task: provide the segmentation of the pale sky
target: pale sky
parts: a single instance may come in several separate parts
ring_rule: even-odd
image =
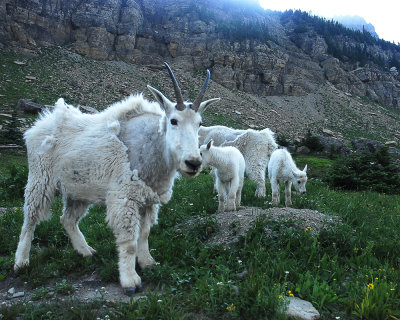
[[[312,11],[312,14],[322,16],[329,18],[336,15],[357,15],[363,17],[369,23],[373,24],[379,37],[391,42],[400,43],[400,0],[381,0],[377,1],[367,0],[331,0],[327,1],[315,0],[259,0],[262,8],[278,11],[284,11],[288,9],[299,9],[307,12]]]

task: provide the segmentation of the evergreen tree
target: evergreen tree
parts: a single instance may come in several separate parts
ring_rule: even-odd
[[[21,121],[18,119],[17,114],[16,112],[13,112],[10,121],[4,122],[3,123],[3,128],[0,132],[0,143],[3,144],[13,144],[22,145],[24,144],[23,139],[23,134],[20,129],[21,125]]]

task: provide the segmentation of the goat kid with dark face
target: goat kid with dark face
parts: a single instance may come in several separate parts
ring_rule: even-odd
[[[25,137],[28,153],[29,173],[28,182],[25,193],[24,221],[16,254],[14,267],[15,271],[29,264],[29,253],[36,224],[50,217],[50,205],[58,190],[62,193],[64,204],[63,214],[61,220],[75,250],[84,256],[91,256],[96,251],[88,245],[78,226],[80,220],[85,214],[90,204],[94,203],[107,205],[106,219],[115,236],[119,255],[119,268],[120,282],[126,294],[130,295],[141,288],[141,280],[135,270],[136,258],[141,269],[156,264],[149,251],[148,238],[151,226],[157,222],[159,204],[168,202],[171,197],[173,185],[177,170],[185,176],[194,177],[201,171],[201,158],[198,146],[198,132],[201,121],[201,114],[209,104],[220,99],[202,100],[210,79],[209,73],[197,99],[192,103],[184,102],[179,86],[169,66],[165,64],[173,82],[177,103],[172,102],[159,91],[147,86],[160,104],[148,101],[141,95],[132,96],[111,106],[102,112],[93,115],[83,114],[76,108],[66,104],[61,98],[56,104],[54,110],[45,112],[32,128],[25,133]]]

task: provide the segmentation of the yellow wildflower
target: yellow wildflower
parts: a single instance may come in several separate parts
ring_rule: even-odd
[[[371,290],[375,289],[374,288],[374,286],[371,282],[369,285],[368,283],[368,288]]]
[[[288,292],[288,295],[291,297],[295,296],[294,295],[290,289]]]
[[[233,312],[235,309],[236,308],[234,304],[233,303],[230,305],[226,307],[228,308],[226,308],[229,312]]]
[[[311,228],[309,225],[306,229],[306,232],[308,232],[312,229]]]

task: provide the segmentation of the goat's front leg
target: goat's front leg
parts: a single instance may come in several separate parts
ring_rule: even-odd
[[[156,219],[152,218],[157,215],[158,211],[158,205],[153,205],[151,206],[147,206],[143,215],[141,215],[140,226],[140,233],[138,241],[137,257],[140,268],[143,269],[150,267],[157,263],[151,255],[149,250],[148,239],[152,222]]]
[[[272,205],[276,206],[279,205],[280,199],[280,190],[279,181],[276,181],[278,180],[274,178],[272,179],[271,180],[272,198]]]
[[[286,181],[285,184],[285,203],[286,207],[288,207],[292,205],[291,196],[291,190],[292,182],[290,181]]]
[[[218,197],[219,201],[218,212],[222,213],[223,212],[225,211],[225,197],[226,199],[224,184],[223,186],[223,182],[220,181],[218,177],[217,177],[216,181],[218,192]]]
[[[141,283],[141,279],[135,270],[138,241],[140,225],[140,216],[139,209],[135,202],[121,197],[117,192],[109,192],[106,200],[107,208],[107,220],[114,233],[118,250],[119,260],[118,262],[120,282],[125,294],[130,296],[142,288]]]

